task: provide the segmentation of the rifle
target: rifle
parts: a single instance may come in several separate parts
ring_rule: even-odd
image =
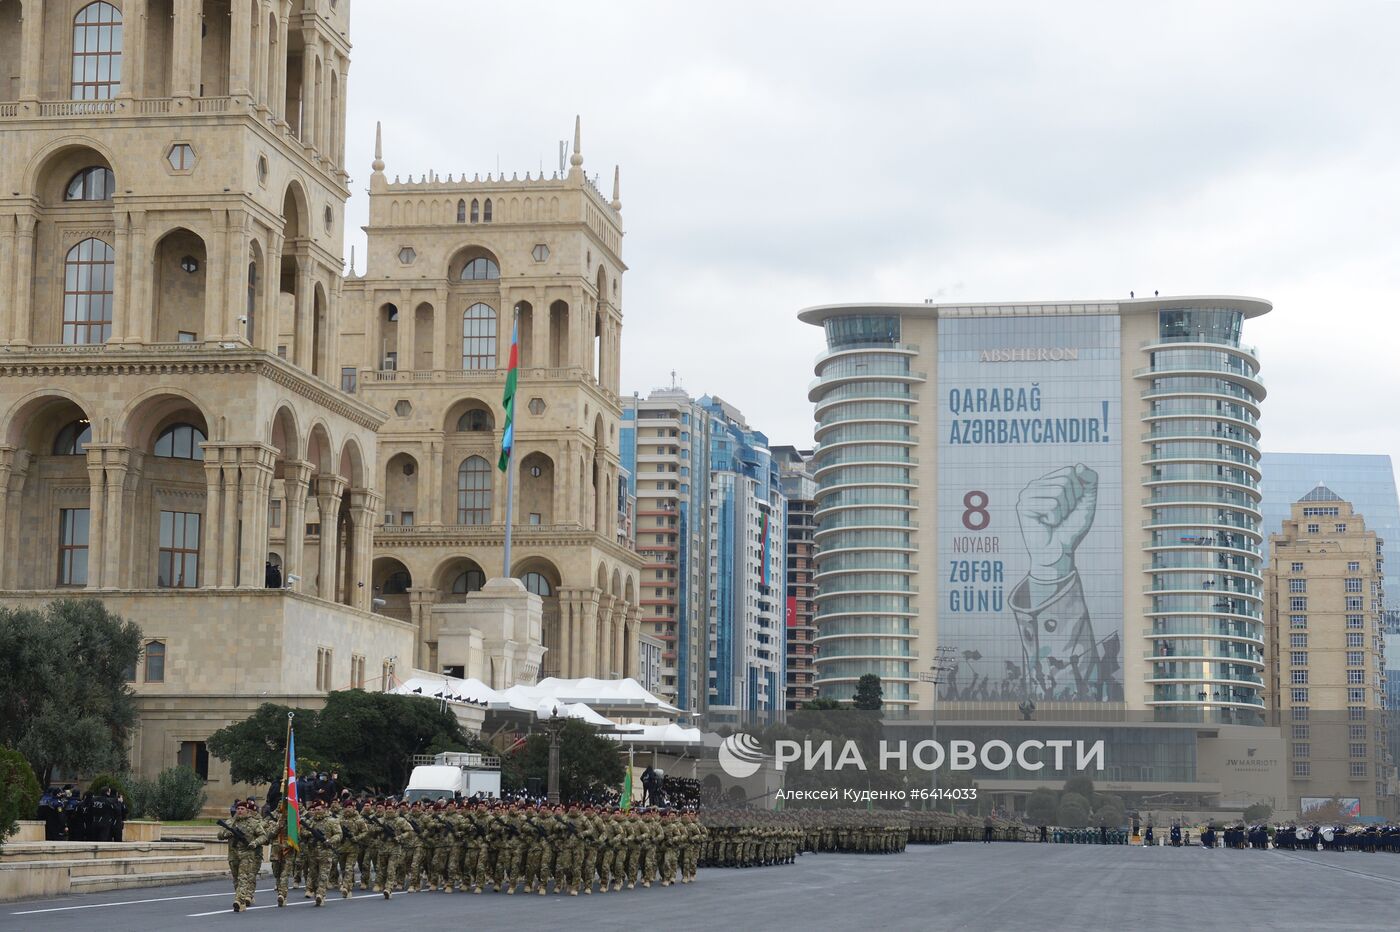
[[[579,834],[577,827],[562,816],[556,815],[552,817],[565,826],[572,834],[577,835]]]
[[[303,822],[304,827],[308,829],[312,835],[313,839],[319,844],[324,845],[328,843],[323,832],[318,828],[309,822]]]
[[[240,829],[221,819],[215,821],[216,823],[230,832],[235,839],[244,845],[250,844],[247,838]]]
[[[363,816],[366,821],[372,824],[377,825],[384,834],[387,840],[392,841],[396,838],[393,828],[372,815]]]
[[[512,837],[518,837],[520,833],[516,827],[506,822],[500,816],[492,816],[490,820],[497,823],[509,832]]]

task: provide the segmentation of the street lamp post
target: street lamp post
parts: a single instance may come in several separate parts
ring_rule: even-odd
[[[558,805],[560,801],[560,766],[561,732],[564,722],[556,705],[550,718],[544,720],[544,726],[548,734],[548,755],[547,792],[548,800],[551,805]]]
[[[928,672],[918,674],[919,681],[930,684],[931,741],[936,745],[937,727],[936,711],[937,689],[946,675],[952,671],[956,665],[953,655],[955,649],[951,646],[946,645],[936,648],[936,655],[931,664]],[[932,769],[931,774],[931,789],[937,791],[937,769]],[[935,798],[931,800],[932,808],[937,809],[936,792]]]

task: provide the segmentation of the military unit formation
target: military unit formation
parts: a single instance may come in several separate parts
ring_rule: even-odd
[[[299,843],[288,845],[286,817],[281,807],[263,816],[251,800],[239,801],[232,819],[220,822],[219,837],[227,841],[237,912],[251,907],[266,845],[280,907],[296,885],[319,906],[336,892],[347,899],[358,889],[391,898],[395,892],[568,894],[574,896],[694,882],[699,867],[744,867],[789,864],[806,852],[897,853],[909,843],[937,843],[970,838],[981,822],[947,814],[851,810],[805,810],[781,812],[753,809],[687,810],[627,809],[486,800],[415,801],[341,799],[333,802],[310,801],[299,821]]]

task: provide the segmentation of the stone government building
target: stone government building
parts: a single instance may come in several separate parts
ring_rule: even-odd
[[[638,667],[637,558],[618,521],[625,479],[618,464],[621,204],[604,199],[584,175],[578,145],[565,178],[516,181],[391,183],[373,166],[369,269],[363,278],[343,278],[345,84],[349,63],[349,0],[124,0],[0,0],[0,602],[33,605],[63,595],[93,595],[141,625],[146,644],[132,679],[140,711],[132,764],[146,775],[181,761],[206,772],[214,800],[233,788],[202,746],[209,733],[269,700],[312,707],[332,688],[377,687],[416,668],[476,675],[499,687],[545,674],[634,675]],[[529,591],[495,583],[472,604],[466,595],[501,573],[505,480],[494,464],[504,424],[500,405],[513,311],[520,315],[522,367],[517,419],[516,575]],[[284,588],[269,588],[268,563],[278,565]]]

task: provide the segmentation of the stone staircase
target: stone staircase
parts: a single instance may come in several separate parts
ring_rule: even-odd
[[[226,845],[213,840],[191,839],[173,841],[106,843],[78,842],[17,842],[0,847],[0,901],[46,897],[193,882],[228,877]]]

